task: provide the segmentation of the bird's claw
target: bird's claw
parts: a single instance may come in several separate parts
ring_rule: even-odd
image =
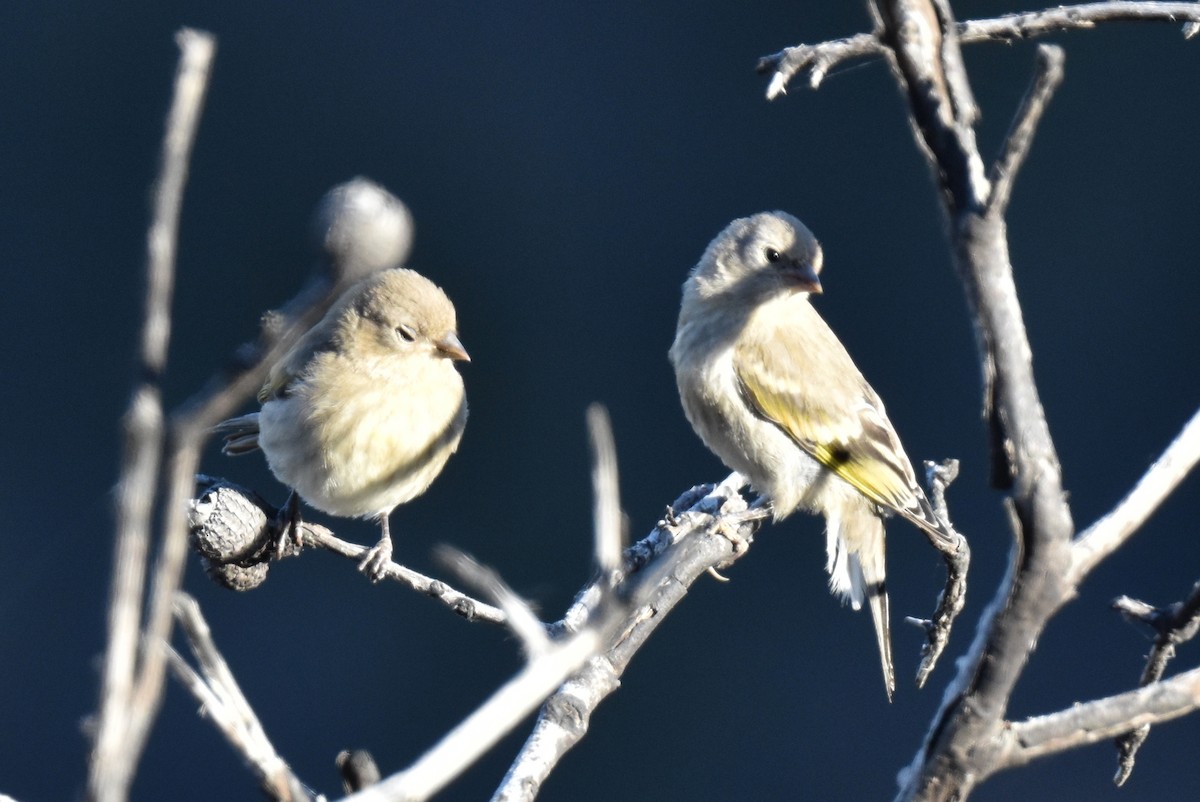
[[[368,550],[359,564],[358,570],[364,574],[374,583],[381,581],[386,575],[393,552],[393,547],[390,539],[384,539]]]
[[[753,540],[754,529],[747,535],[742,534],[741,529],[747,523],[763,519],[771,515],[769,507],[753,506],[748,509],[738,512],[721,515],[717,518],[716,529],[719,534],[729,540],[733,546],[734,554],[739,555],[748,550]]]
[[[299,554],[303,545],[303,537],[301,528],[302,520],[299,504],[299,497],[293,490],[284,505],[279,509],[276,520],[277,539],[275,545],[274,556],[276,560],[288,555]]]

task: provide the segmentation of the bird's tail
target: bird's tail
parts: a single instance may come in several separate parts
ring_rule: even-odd
[[[886,590],[885,535],[883,520],[863,505],[851,504],[836,512],[827,509],[827,570],[830,575],[830,589],[858,611],[865,599],[872,616],[887,694],[890,702],[895,686],[895,676],[891,648],[889,624],[889,602]]]
[[[222,447],[222,453],[235,456],[253,452],[259,449],[258,439],[259,431],[259,413],[250,413],[242,416],[225,420],[214,426],[212,431],[222,435],[225,442]]]

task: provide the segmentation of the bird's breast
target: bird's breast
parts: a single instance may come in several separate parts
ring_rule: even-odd
[[[331,362],[312,372],[288,398],[270,402],[262,407],[260,444],[276,477],[297,490],[310,505],[334,515],[350,517],[382,514],[424,492],[458,445],[466,421],[466,406],[461,377],[446,359],[413,360],[397,365],[378,360],[360,362],[353,367]]]

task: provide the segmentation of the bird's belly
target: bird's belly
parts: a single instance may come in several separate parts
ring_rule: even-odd
[[[827,481],[841,482],[774,424],[754,414],[734,394],[717,392],[714,388],[735,386],[732,363],[727,360],[715,360],[704,366],[705,370],[678,377],[686,415],[701,438],[726,466],[746,476],[756,491],[771,499],[778,519],[800,507],[812,509],[811,499]]]
[[[352,394],[350,401],[332,407],[314,399],[303,405],[294,397],[264,404],[260,422],[260,445],[276,478],[295,489],[308,504],[326,513],[344,517],[365,517],[383,514],[422,493],[439,473],[461,438],[461,426],[455,428],[454,408],[419,411],[395,393],[369,391]]]

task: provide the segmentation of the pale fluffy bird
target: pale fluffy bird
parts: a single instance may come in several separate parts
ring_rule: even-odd
[[[938,539],[953,537],[932,510],[878,395],[864,379],[840,341],[809,303],[809,295],[821,293],[822,249],[809,229],[792,215],[778,211],[735,220],[712,241],[685,283],[676,334],[670,353],[685,414],[702,441],[730,468],[746,476],[756,491],[770,500],[777,521],[799,508],[825,516],[827,531],[827,566],[831,590],[858,610],[865,599],[871,611],[889,700],[895,688],[886,587],[884,516],[897,513]]]
[[[458,336],[455,309],[441,288],[410,269],[389,269],[376,274],[347,289],[325,316],[273,367],[258,397],[262,411],[226,421],[217,428],[226,434],[225,454],[242,454],[261,448],[273,474],[312,507],[335,516],[376,519],[382,529],[381,539],[365,556],[359,568],[376,580],[381,578],[393,552],[388,518],[394,508],[424,493],[459,445],[468,415],[463,380],[453,363],[470,359]]]

